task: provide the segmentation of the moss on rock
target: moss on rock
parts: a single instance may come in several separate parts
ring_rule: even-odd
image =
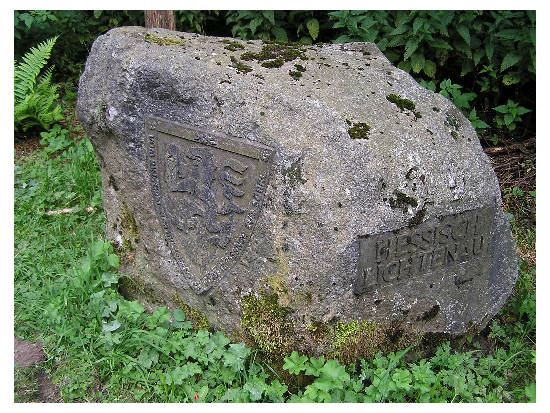
[[[270,360],[281,360],[292,351],[292,338],[294,334],[293,324],[286,320],[288,309],[279,306],[277,294],[270,294],[262,292],[259,296],[252,294],[243,297],[241,303],[242,314],[241,323],[244,333],[250,337],[257,348],[263,351]]]
[[[150,33],[146,33],[144,38],[146,41],[154,43],[163,46],[180,45],[184,45],[184,41],[166,37],[159,37],[154,35]]]
[[[364,123],[354,123],[351,128],[348,129],[348,133],[351,138],[354,139],[368,139],[368,132],[370,131],[370,127],[368,124]]]
[[[179,296],[177,292],[173,293],[172,300],[179,308],[183,310],[186,316],[193,325],[196,330],[209,330],[211,326],[206,316],[196,309],[189,306],[182,301]]]
[[[413,101],[408,99],[405,99],[395,94],[391,94],[387,96],[386,95],[387,100],[397,105],[401,110],[402,111],[404,111],[404,109],[408,109],[412,111],[414,111],[416,106],[415,105]]]

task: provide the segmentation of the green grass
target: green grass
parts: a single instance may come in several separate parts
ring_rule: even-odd
[[[232,343],[221,333],[194,329],[182,309],[170,314],[164,307],[149,315],[139,303],[126,301],[118,292],[118,259],[109,243],[103,241],[104,216],[101,207],[100,175],[92,148],[87,139],[74,139],[80,131],[73,121],[69,130],[58,129],[42,136],[44,147],[28,159],[16,160],[14,169],[15,277],[15,335],[31,341],[40,338],[44,345],[47,360],[39,367],[50,373],[64,401],[119,402],[203,402],[224,401],[247,402],[351,401],[364,402],[522,402],[535,400],[535,281],[534,262],[521,261],[519,280],[512,298],[487,329],[476,336],[441,343],[434,353],[424,357],[415,347],[344,367],[334,360],[310,358],[294,353],[285,358],[284,370],[301,377],[302,386],[284,383],[258,353],[241,343]],[[19,370],[15,371],[15,401],[34,401],[37,391],[32,381],[32,370]],[[533,232],[517,242],[528,251],[535,249]],[[523,226],[527,207],[512,211]],[[72,213],[49,215],[45,212],[72,207]],[[86,213],[88,205],[96,209]]]

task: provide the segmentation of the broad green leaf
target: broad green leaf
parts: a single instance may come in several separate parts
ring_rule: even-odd
[[[402,60],[406,60],[417,50],[419,43],[418,39],[414,38],[416,39],[409,39],[406,44],[405,47],[405,53]]]
[[[174,312],[174,320],[177,321],[181,322],[185,321],[186,318],[185,313],[184,311],[180,309],[176,309]]]
[[[333,39],[333,43],[338,44],[342,43],[351,42],[352,40],[351,38],[346,35],[342,35],[340,36],[334,40]]]
[[[433,79],[435,77],[436,69],[436,63],[430,60],[426,60],[424,64],[424,65],[423,69],[426,75]]]
[[[246,359],[250,353],[249,349],[245,347],[244,343],[239,343],[237,344],[230,344],[228,350],[224,354],[224,366],[229,367],[235,372],[244,370],[244,363]]]
[[[108,263],[112,268],[117,269],[118,269],[119,265],[119,259],[117,255],[115,254],[109,254],[107,258]]]
[[[270,10],[268,11],[263,11],[262,14],[273,26],[275,26],[274,11]]]
[[[521,38],[521,31],[516,29],[506,29],[496,33],[495,36],[506,40],[520,40]]]
[[[409,61],[401,61],[397,66],[398,68],[407,72],[410,72],[411,68],[411,62]]]
[[[517,109],[517,114],[521,116],[522,115],[526,113],[531,112],[531,110],[521,106],[520,105]]]
[[[266,387],[265,381],[255,377],[246,382],[243,387],[243,390],[250,392],[250,400],[254,402],[261,400],[264,391]]]
[[[106,272],[102,274],[101,279],[101,280],[107,288],[114,284],[118,283],[118,274],[110,272]]]
[[[476,51],[475,49],[473,55],[474,65],[478,65],[481,60],[481,59],[485,54],[485,50],[483,49],[477,49]]]
[[[121,325],[119,321],[115,319],[115,320],[112,321],[108,323],[104,322],[102,324],[102,331],[105,332],[112,332],[117,330]]]
[[[493,56],[494,52],[494,45],[490,39],[486,44],[485,47],[485,51],[487,58],[490,63],[492,63]]]
[[[473,65],[471,60],[463,60],[461,69],[461,73],[460,76],[462,77],[471,72],[472,72],[473,68]]]
[[[147,369],[152,368],[150,367],[158,362],[159,354],[155,349],[143,349],[138,357],[138,363],[142,366]]]
[[[93,14],[96,19],[100,17],[103,11],[101,10],[94,10]]]
[[[515,117],[513,116],[515,115],[507,113],[505,114],[504,115],[504,121],[505,125],[509,125],[513,122]]]
[[[285,357],[284,360],[285,362],[282,369],[288,370],[292,374],[299,374],[301,371],[306,369],[305,363],[309,358],[306,356],[300,356],[297,351],[293,351],[289,357]]]
[[[519,83],[521,79],[519,72],[511,72],[505,74],[502,79],[502,83],[507,86],[508,86]]]
[[[427,21],[422,17],[418,17],[414,20],[413,27],[413,35],[417,35],[416,34],[424,24]]]
[[[257,17],[252,20],[249,22],[250,29],[253,35],[254,35],[258,27],[262,24],[263,20],[261,17]]]
[[[385,51],[388,44],[388,39],[386,38],[384,38],[376,42],[377,47],[383,52]]]
[[[494,107],[494,110],[498,112],[503,114],[508,112],[508,106],[504,105],[499,105],[501,106]]]
[[[464,25],[458,25],[456,28],[459,34],[464,40],[469,47],[470,45],[470,35],[468,27],[467,27]]]
[[[416,73],[418,73],[424,68],[425,60],[424,56],[419,53],[415,53],[411,55],[411,60],[410,58],[411,66],[412,70]]]
[[[272,32],[275,35],[276,39],[281,41],[288,42],[288,37],[286,32],[283,28],[277,27],[273,27]]]
[[[319,32],[319,23],[317,19],[314,18],[307,21],[306,26],[310,35],[314,41],[317,39]]]
[[[266,396],[273,402],[277,403],[284,402],[284,395],[289,388],[285,385],[280,383],[278,379],[272,381],[265,391]]]
[[[331,379],[335,383],[344,383],[350,380],[349,374],[345,371],[345,367],[340,365],[336,360],[328,360],[325,365],[321,369],[321,377],[326,377]]]
[[[472,53],[470,48],[465,42],[461,40],[458,40],[453,43],[453,44],[456,50],[457,50],[463,53],[470,59],[472,59]]]
[[[434,38],[430,43],[430,46],[435,48],[448,50],[452,50],[452,46],[447,42],[444,40],[438,38]]]
[[[394,373],[392,375],[392,379],[398,389],[402,389],[406,391],[407,391],[411,388],[410,384],[412,380],[412,379],[411,375],[409,371],[404,369],[396,369]]]
[[[509,52],[503,59],[500,70],[502,72],[518,63],[521,59],[521,56],[517,54],[514,52]]]
[[[321,358],[317,358],[311,357],[309,362],[306,364],[305,374],[308,375],[312,375],[317,377],[320,375],[321,369],[325,363],[325,360],[323,356],[319,357]]]
[[[405,24],[397,27],[391,32],[390,31],[389,36],[393,36],[400,35],[409,31],[411,27]]]
[[[533,382],[526,386],[525,385],[524,391],[529,403],[536,403],[536,384],[537,383]]]

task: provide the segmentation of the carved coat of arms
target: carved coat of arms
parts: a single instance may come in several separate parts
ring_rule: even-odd
[[[162,225],[168,246],[184,277],[197,293],[204,293],[229,272],[239,260],[247,244],[263,203],[263,196],[269,179],[270,167],[274,151],[268,146],[207,131],[158,118],[151,117],[146,120],[146,138],[147,166],[150,174],[152,194],[157,214]]]

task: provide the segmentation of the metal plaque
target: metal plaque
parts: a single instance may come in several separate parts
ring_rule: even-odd
[[[173,256],[186,279],[197,293],[204,293],[233,269],[239,260],[249,241],[255,223],[259,217],[264,195],[269,179],[274,150],[268,146],[150,116],[146,121],[146,136],[147,166],[150,174],[152,194],[157,214],[163,227],[165,238]]]
[[[380,288],[406,282],[413,278],[429,277],[435,274],[448,274],[454,277],[454,283],[458,289],[481,277],[487,277],[491,261],[490,252],[491,228],[495,212],[494,208],[488,207],[446,216],[422,224],[416,228],[406,227],[398,230],[359,238],[359,257],[357,277],[354,284],[354,294],[359,295]]]

